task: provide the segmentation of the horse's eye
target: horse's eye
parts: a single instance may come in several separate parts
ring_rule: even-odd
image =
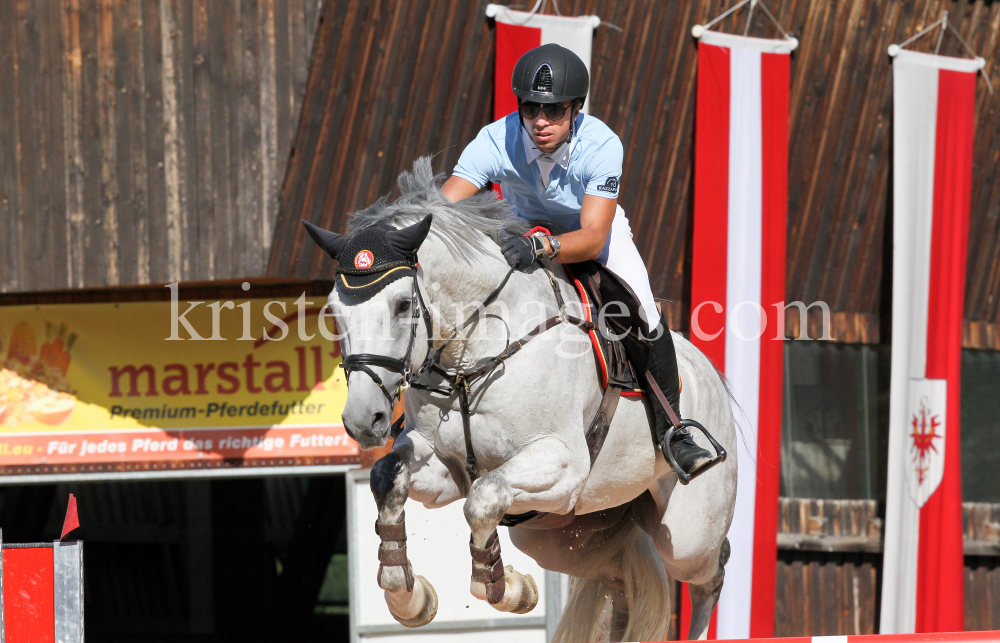
[[[397,304],[396,309],[396,315],[402,314],[410,310],[411,302],[410,300],[402,300]]]

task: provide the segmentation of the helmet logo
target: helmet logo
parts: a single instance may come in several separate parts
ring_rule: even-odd
[[[532,83],[532,91],[551,93],[553,92],[553,76],[551,66],[547,63],[543,63],[536,71]]]
[[[373,254],[368,250],[361,250],[355,255],[354,262],[355,268],[360,269],[366,269],[371,267],[374,262]]]

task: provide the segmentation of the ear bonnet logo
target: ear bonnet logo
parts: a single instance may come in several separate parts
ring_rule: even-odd
[[[354,262],[355,268],[360,269],[366,269],[372,266],[374,262],[374,258],[372,252],[368,250],[361,250],[355,255]]]
[[[599,185],[596,189],[600,191],[610,192],[617,193],[619,188],[619,179],[616,177],[609,177],[604,185]]]

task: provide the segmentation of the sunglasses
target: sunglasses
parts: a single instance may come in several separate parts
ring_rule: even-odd
[[[540,113],[544,112],[546,119],[553,121],[557,121],[561,120],[569,108],[560,103],[522,102],[519,107],[520,114],[527,119],[534,119],[538,117]]]

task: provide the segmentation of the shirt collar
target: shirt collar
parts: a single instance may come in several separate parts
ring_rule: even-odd
[[[545,155],[545,159],[555,163],[567,171],[576,139],[576,127],[574,122],[569,140],[565,141],[555,152]],[[521,131],[521,136],[525,151],[527,162],[530,164],[544,154],[536,147],[530,135],[522,124]]]

